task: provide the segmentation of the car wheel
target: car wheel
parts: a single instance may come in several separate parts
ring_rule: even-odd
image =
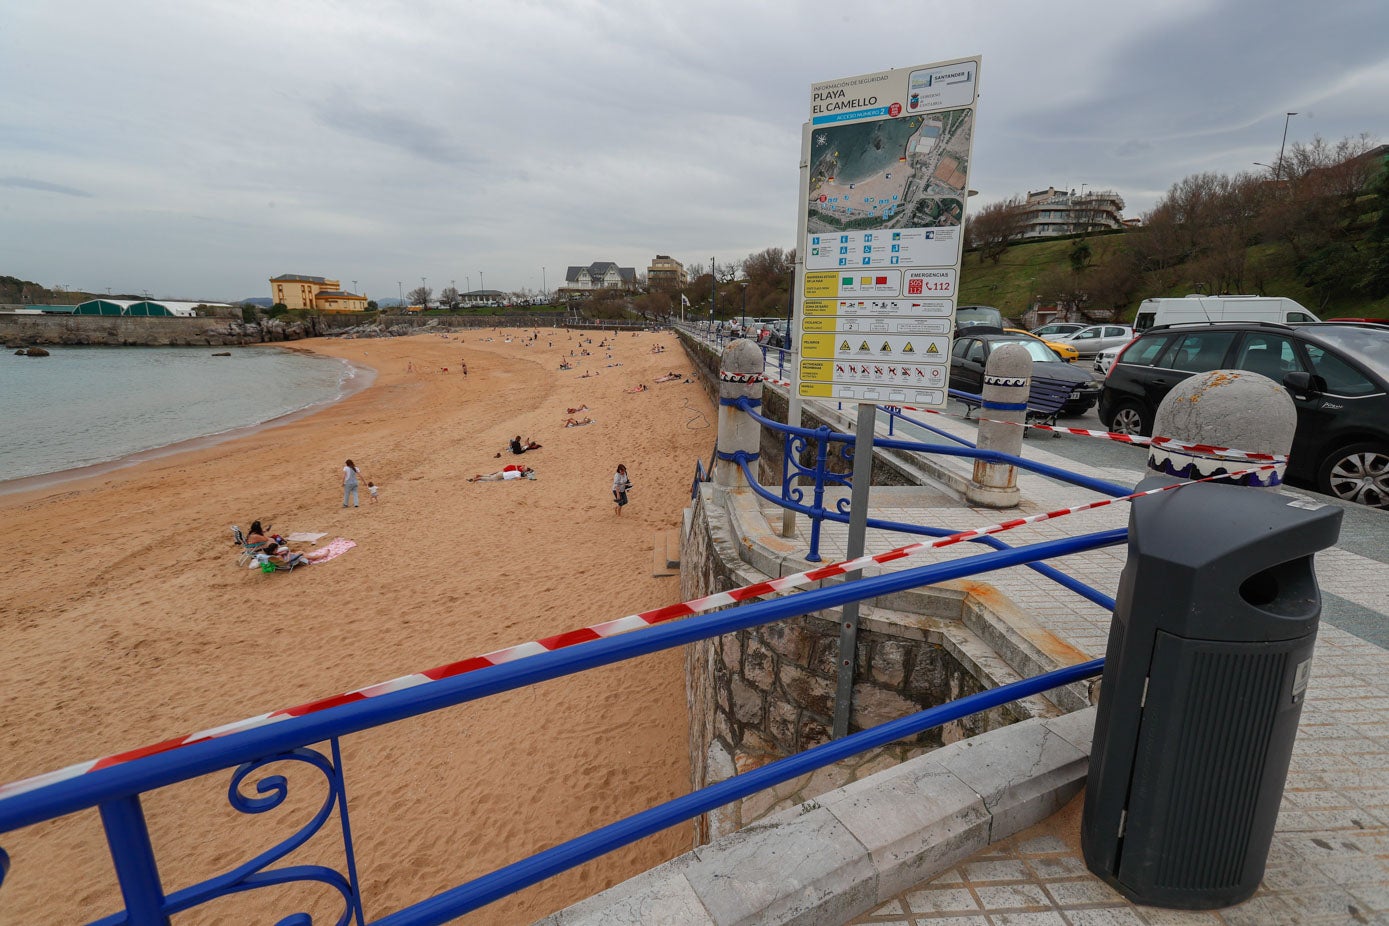
[[[1380,509],[1389,509],[1389,448],[1366,443],[1352,445],[1338,449],[1324,459],[1318,471],[1318,487],[1321,492],[1344,500]]]
[[[1147,436],[1151,435],[1152,420],[1148,413],[1136,402],[1127,401],[1119,404],[1112,413],[1109,427],[1112,432],[1127,435]]]

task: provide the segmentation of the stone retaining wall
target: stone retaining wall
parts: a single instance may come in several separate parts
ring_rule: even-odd
[[[700,788],[830,740],[836,688],[840,614],[837,609],[794,618],[691,644],[685,654],[693,788]],[[1010,681],[1007,666],[981,641],[947,618],[866,606],[856,646],[856,675],[849,731],[867,728]],[[696,823],[696,844],[731,833],[758,819],[935,748],[1033,716],[1055,713],[1051,705],[1039,699],[990,710],[866,753],[715,810]],[[748,566],[741,554],[751,539],[729,519],[716,487],[705,483],[696,501],[682,547],[681,596],[684,600],[762,580],[767,575]],[[965,596],[945,592],[941,611],[961,615]]]
[[[316,335],[314,319],[286,324],[271,320],[259,325],[246,325],[234,320],[212,317],[71,316],[43,315],[17,315],[0,313],[0,342],[9,347],[36,345],[130,346],[229,346],[295,340]]]

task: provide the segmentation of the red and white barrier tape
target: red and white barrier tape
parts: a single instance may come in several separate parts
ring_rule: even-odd
[[[330,697],[252,717],[136,749],[95,759],[0,786],[0,800],[41,787],[152,755],[350,703],[593,640],[615,636],[674,619],[688,617],[721,607],[800,587],[878,564],[883,564],[931,550],[1084,511],[1091,510],[1200,483],[1233,478],[1276,468],[1272,463],[1248,469],[1181,482],[1120,497],[1105,499],[965,531],[932,541],[912,543],[884,553],[863,556],[632,615],[484,654]]]
[[[1008,421],[981,417],[967,418],[937,409],[887,403],[898,409],[937,415],[958,420],[986,421],[1045,431],[1099,438],[1139,446],[1159,445],[1167,449],[1184,451],[1232,460],[1262,462],[1287,463],[1286,455],[1247,451],[1213,445],[1190,443],[1167,437],[1151,437],[1121,434],[1097,430]],[[766,376],[764,382],[788,388],[792,387],[789,381]]]

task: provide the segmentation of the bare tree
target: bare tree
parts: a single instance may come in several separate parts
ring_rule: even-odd
[[[408,291],[406,295],[407,302],[411,305],[419,305],[427,309],[433,294],[431,289],[426,286],[421,286]]]
[[[1027,227],[1026,218],[1020,199],[1016,196],[990,204],[981,209],[968,220],[965,231],[967,247],[978,248],[982,258],[997,263],[1010,244],[1021,238]]]
[[[440,303],[451,308],[458,303],[460,295],[459,291],[454,286],[450,286],[443,289],[440,294]]]

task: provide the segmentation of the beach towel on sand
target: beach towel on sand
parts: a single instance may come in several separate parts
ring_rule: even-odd
[[[338,557],[356,546],[356,542],[349,539],[336,538],[323,547],[305,554],[309,561],[314,564],[320,564]]]

